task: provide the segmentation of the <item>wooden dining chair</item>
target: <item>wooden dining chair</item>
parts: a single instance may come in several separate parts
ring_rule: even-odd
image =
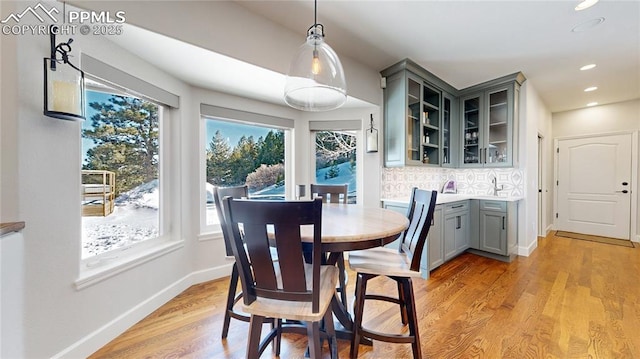
[[[310,186],[311,194],[312,198],[319,197],[323,197],[323,202],[328,203],[342,203],[346,204],[348,201],[348,184],[338,185],[331,185],[311,184]]]
[[[213,192],[214,201],[221,226],[227,256],[234,257],[231,245],[231,234],[226,223],[223,207],[223,198],[230,197],[239,199],[248,197],[248,186],[244,186],[228,187],[214,187]],[[234,306],[242,297],[242,292],[237,293],[238,275],[238,269],[236,264],[234,263],[232,270],[228,292],[225,313],[223,321],[222,338],[227,338],[231,318],[246,322],[250,322],[250,317],[239,312],[234,311]]]
[[[331,185],[311,184],[310,187],[312,198],[321,197],[325,203],[340,203],[347,204],[348,200],[348,184],[336,185]],[[339,253],[337,261],[337,265],[340,270],[340,275],[339,280],[338,291],[340,294],[340,298],[345,308],[348,305],[346,291],[347,277],[345,269],[344,253]]]
[[[359,344],[362,337],[383,341],[397,343],[411,343],[414,358],[421,358],[421,351],[415,303],[411,277],[420,277],[420,261],[429,230],[431,226],[436,202],[437,192],[413,188],[408,215],[410,224],[407,230],[401,234],[399,250],[382,247],[349,253],[349,267],[357,273],[356,281],[353,335],[351,346],[351,359],[358,356]],[[365,299],[386,301],[398,304],[400,308],[401,322],[409,325],[409,335],[389,334],[363,328],[362,321],[365,303]],[[397,282],[398,292],[398,298],[383,295],[371,294],[366,294],[367,282],[378,276],[385,276]]]
[[[309,343],[309,353],[312,358],[321,358],[321,343],[328,338],[332,358],[337,358],[337,344],[330,304],[335,292],[339,270],[334,266],[322,265],[321,241],[322,203],[320,199],[309,201],[266,201],[236,200],[229,197],[224,199],[225,216],[229,221],[231,233],[231,245],[239,271],[243,294],[243,310],[251,315],[249,338],[246,357],[251,359],[258,358],[269,343],[275,340],[274,346],[275,354],[279,356],[281,336],[282,332],[300,333],[302,329],[297,321],[306,322],[306,331]],[[307,263],[304,259],[301,236],[301,226],[313,225],[312,263]],[[277,318],[275,328],[260,342],[263,320],[268,317]],[[272,261],[269,246],[275,246],[278,253],[278,261]],[[288,319],[284,324],[282,319]],[[320,324],[323,320],[322,331]]]

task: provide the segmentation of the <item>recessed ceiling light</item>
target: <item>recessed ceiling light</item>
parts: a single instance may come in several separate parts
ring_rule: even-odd
[[[592,69],[596,67],[596,64],[590,64],[583,66],[579,69],[582,71],[588,70]]]
[[[590,107],[598,105],[598,102],[591,102],[586,105],[589,107]]]
[[[590,29],[604,22],[605,18],[603,17],[598,17],[600,18],[593,19],[582,23],[574,27],[571,31],[574,32],[582,32]]]
[[[590,87],[589,87],[584,90],[584,92],[589,92],[594,91],[598,89],[598,87],[594,86]]]
[[[594,5],[599,1],[597,0],[585,0],[581,2],[575,7],[576,12],[577,11],[580,11],[588,8]]]

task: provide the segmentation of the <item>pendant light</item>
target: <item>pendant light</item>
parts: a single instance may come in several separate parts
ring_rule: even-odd
[[[284,93],[284,100],[291,107],[305,111],[326,111],[335,109],[343,105],[347,98],[344,72],[340,61],[334,50],[324,42],[324,30],[323,25],[317,23],[317,0],[314,0],[314,24],[308,29],[306,42],[300,47],[294,57],[287,75]]]

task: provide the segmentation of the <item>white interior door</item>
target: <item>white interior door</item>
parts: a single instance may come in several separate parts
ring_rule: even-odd
[[[557,229],[566,231],[625,239],[629,239],[630,231],[631,166],[632,140],[631,134],[615,135],[563,140],[559,140],[558,177],[558,214]]]

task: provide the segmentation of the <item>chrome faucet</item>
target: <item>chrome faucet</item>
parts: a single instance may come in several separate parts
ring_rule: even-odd
[[[497,182],[497,177],[495,176],[494,175],[491,181],[493,185],[493,194],[494,196],[498,196],[498,192],[503,190],[504,189],[504,185],[500,185],[500,186],[498,189]]]

